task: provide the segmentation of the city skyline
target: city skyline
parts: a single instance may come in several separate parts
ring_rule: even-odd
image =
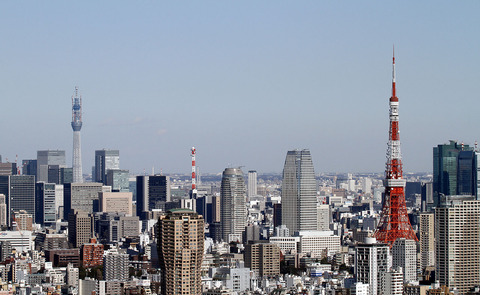
[[[67,165],[71,168],[72,148],[70,123],[72,90],[77,84],[83,99],[82,156],[86,172],[94,165],[94,151],[105,148],[121,150],[123,168],[137,174],[153,169],[169,173],[189,173],[191,167],[190,146],[198,147],[197,161],[201,173],[220,173],[226,167],[243,166],[260,172],[281,172],[285,152],[294,148],[311,150],[316,172],[380,172],[384,170],[387,123],[386,100],[390,95],[389,80],[392,43],[395,43],[402,129],[401,138],[405,172],[432,172],[432,147],[452,139],[472,145],[480,136],[474,132],[477,105],[475,83],[478,78],[480,40],[471,37],[480,23],[475,13],[480,7],[478,2],[451,3],[445,2],[388,4],[377,1],[334,3],[305,2],[300,4],[266,2],[249,5],[206,2],[185,5],[174,3],[45,3],[26,2],[0,4],[0,31],[5,41],[0,75],[5,85],[0,91],[6,113],[0,120],[0,130],[7,139],[0,152],[3,159],[33,159],[38,150],[66,150]],[[224,124],[233,117],[236,124]]]

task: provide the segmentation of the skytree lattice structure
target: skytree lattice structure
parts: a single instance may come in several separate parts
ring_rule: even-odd
[[[384,182],[385,190],[385,194],[383,202],[383,207],[378,227],[375,233],[375,238],[381,242],[386,243],[391,247],[397,238],[403,238],[418,241],[409,220],[406,205],[404,188],[405,190],[406,181],[403,177],[402,161],[401,156],[399,130],[399,118],[398,111],[399,101],[396,95],[395,62],[395,58],[393,54],[392,87],[392,96],[389,101],[390,111],[390,119],[389,138],[387,152],[386,175]]]
[[[75,87],[75,92],[72,98],[72,120],[71,124],[73,131],[73,183],[79,183],[83,182],[82,170],[81,149],[81,136],[80,132],[82,125],[82,100],[78,93],[78,87]]]

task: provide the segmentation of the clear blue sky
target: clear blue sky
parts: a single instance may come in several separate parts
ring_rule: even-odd
[[[35,158],[39,149],[65,149],[70,165],[72,156],[71,99],[75,85],[79,86],[83,99],[84,119],[82,143],[84,173],[90,171],[96,148],[120,149],[121,167],[138,173],[155,167],[156,171],[188,173],[190,169],[189,147],[197,146],[197,161],[202,172],[220,172],[229,165],[266,172],[281,172],[287,149],[310,148],[317,172],[356,172],[384,170],[388,127],[388,101],[391,91],[391,59],[393,42],[396,50],[398,95],[400,100],[400,123],[404,171],[432,171],[432,146],[454,139],[470,144],[479,139],[480,90],[480,1],[119,1],[0,1],[0,40],[1,156],[13,159],[17,153],[20,159]]]

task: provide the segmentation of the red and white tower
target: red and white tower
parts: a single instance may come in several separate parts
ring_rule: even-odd
[[[401,153],[400,147],[399,126],[399,119],[398,110],[399,102],[396,93],[395,66],[395,58],[393,54],[392,92],[392,96],[389,101],[390,111],[390,126],[387,153],[386,173],[384,182],[385,190],[384,202],[379,224],[374,237],[381,242],[386,243],[392,247],[395,240],[399,238],[411,239],[418,241],[410,223],[408,216],[405,199],[405,187],[406,181],[403,177]]]
[[[195,197],[197,193],[196,184],[196,164],[195,159],[196,155],[196,151],[195,147],[193,147],[191,148],[192,166],[192,198],[194,198]]]

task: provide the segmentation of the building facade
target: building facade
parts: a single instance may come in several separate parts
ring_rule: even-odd
[[[283,171],[282,194],[282,223],[289,228],[291,233],[303,230],[317,230],[317,212],[316,183],[312,158],[309,150],[298,150],[288,151],[287,154]]]
[[[105,149],[101,150],[95,150],[95,170],[94,181],[106,184],[106,179],[107,171],[111,169],[120,169],[119,156],[119,150],[110,150]]]
[[[159,209],[165,212],[165,204],[171,201],[170,184],[170,178],[167,176],[155,175],[153,176],[137,176],[136,184],[137,188],[136,195],[137,193],[137,202],[136,204],[137,214],[142,220],[146,218],[146,214],[150,211],[155,209]]]
[[[220,200],[220,207],[222,234],[222,239],[227,242],[234,241],[242,241],[242,233],[245,229],[247,216],[246,197],[245,184],[242,170],[238,168],[226,168],[223,173],[221,185]]]
[[[244,255],[245,267],[257,272],[259,276],[278,276],[280,273],[280,248],[276,244],[270,243],[267,241],[249,241],[245,246],[245,251]]]
[[[175,209],[168,211],[166,215],[161,216],[157,224],[157,243],[160,266],[162,273],[161,294],[167,295],[186,294],[198,295],[202,294],[201,281],[201,267],[203,259],[204,241],[204,221],[202,216],[192,210],[184,209]]]
[[[451,288],[457,288],[460,294],[465,294],[472,287],[480,285],[480,201],[474,200],[474,197],[462,196],[452,196],[446,198],[435,211],[435,234],[436,246],[435,250],[436,260],[436,269],[435,278],[440,281],[440,285],[445,285]]]
[[[248,196],[249,198],[253,196],[257,195],[257,171],[253,170],[249,170],[251,171],[248,171]]]
[[[419,239],[420,261],[420,266],[422,270],[429,266],[435,266],[435,238],[434,217],[434,213],[422,213],[419,217]]]
[[[355,253],[355,275],[357,282],[365,283],[369,285],[369,295],[373,295],[382,294],[382,285],[386,273],[390,267],[388,259],[389,253],[389,248],[387,244],[377,243],[374,238],[366,238],[367,243],[361,243],[356,246]]]

